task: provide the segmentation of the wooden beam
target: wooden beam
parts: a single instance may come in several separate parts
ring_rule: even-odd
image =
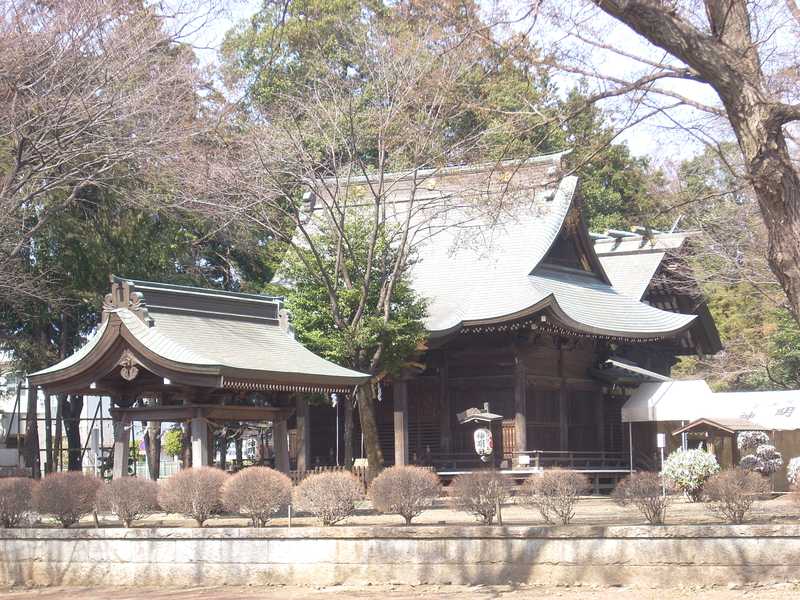
[[[395,466],[408,465],[408,432],[407,383],[405,379],[399,379],[394,382],[393,389],[394,417],[394,434],[395,456]]]
[[[256,406],[249,406],[213,404],[186,404],[186,405],[115,408],[110,411],[112,415],[124,415],[135,421],[141,420],[176,421],[191,420],[194,416],[197,409],[201,410],[207,419],[214,421],[262,421],[285,420],[295,411],[294,407]]]

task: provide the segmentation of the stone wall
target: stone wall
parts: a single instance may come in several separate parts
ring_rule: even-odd
[[[298,585],[364,584],[369,583],[502,584],[518,582],[549,584],[592,584],[650,586],[790,581],[800,574],[800,525],[712,526],[523,527],[450,526],[293,528],[239,529],[86,529],[70,530],[36,529],[0,530],[0,585],[152,585],[156,586],[293,584]]]

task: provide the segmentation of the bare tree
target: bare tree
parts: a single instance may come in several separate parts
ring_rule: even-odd
[[[664,2],[660,0],[596,0],[592,3],[564,2],[549,6],[537,2],[529,6],[523,20],[534,23],[531,27],[550,27],[547,38],[555,41],[547,59],[564,72],[590,80],[598,86],[598,92],[589,99],[629,98],[631,110],[622,123],[637,123],[650,116],[658,116],[665,122],[681,128],[695,139],[714,147],[732,131],[743,158],[745,183],[752,187],[768,234],[768,264],[787,296],[795,318],[800,317],[800,178],[791,154],[792,141],[789,128],[800,119],[796,82],[798,21],[795,3],[746,2],[742,0],[704,0],[700,2]],[[640,36],[633,37],[610,27],[602,11]]]
[[[218,136],[205,141],[201,155],[189,158],[181,170],[185,205],[218,217],[222,226],[238,221],[256,225],[276,241],[283,242],[322,289],[336,329],[353,342],[348,366],[373,374],[374,383],[359,387],[356,397],[372,477],[383,465],[374,413],[375,383],[385,376],[387,344],[382,340],[362,345],[365,330],[370,327],[387,327],[397,319],[397,286],[411,265],[416,247],[436,232],[429,226],[432,219],[446,209],[446,194],[432,193],[440,167],[459,163],[481,146],[485,132],[467,132],[454,139],[447,130],[464,109],[460,87],[480,58],[469,43],[453,44],[433,26],[421,36],[386,31],[376,24],[352,35],[360,45],[358,70],[343,78],[340,72],[323,73],[281,97],[256,123],[245,128],[231,113],[221,115]],[[490,194],[485,174],[470,182],[479,210],[502,210],[502,193]]]
[[[160,14],[155,6],[121,0],[65,0],[58,2],[40,2],[33,0],[1,0],[0,5],[0,273],[0,300],[8,302],[27,295],[44,298],[46,274],[35,280],[25,272],[33,238],[62,211],[78,201],[90,202],[95,187],[126,185],[171,156],[195,127],[200,81],[192,50],[181,43],[188,26],[179,13]]]

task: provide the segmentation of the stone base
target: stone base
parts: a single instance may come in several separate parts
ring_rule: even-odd
[[[680,585],[726,585],[732,583],[773,583],[797,579],[800,566],[800,525],[715,526],[522,527],[317,527],[248,529],[138,529],[60,530],[38,529],[0,530],[0,585],[128,586],[279,585],[442,584],[590,584],[652,587]]]

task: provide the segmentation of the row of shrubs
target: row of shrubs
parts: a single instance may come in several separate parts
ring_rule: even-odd
[[[160,483],[136,478],[124,478],[105,483],[94,477],[75,472],[51,474],[38,483],[26,478],[0,479],[0,526],[13,527],[22,523],[31,512],[50,516],[66,528],[95,511],[113,514],[126,526],[157,511],[179,514],[194,519],[200,527],[212,516],[226,511],[248,517],[254,527],[262,527],[291,503],[293,508],[313,515],[325,526],[333,525],[354,513],[358,502],[365,498],[361,481],[347,472],[311,474],[293,489],[290,479],[280,472],[264,467],[251,467],[231,476],[218,469],[204,467],[184,470]],[[409,466],[387,468],[370,485],[368,494],[377,512],[401,515],[407,525],[432,504],[441,492],[439,478],[429,470]],[[551,470],[528,479],[518,492],[518,503],[538,511],[546,524],[571,523],[578,500],[590,490],[590,482],[584,474],[567,470]],[[733,523],[741,523],[755,500],[768,493],[769,487],[762,476],[739,467],[713,475],[705,482],[703,495],[710,511]],[[510,480],[495,471],[486,470],[465,474],[455,479],[449,490],[456,507],[475,516],[483,523],[492,524],[511,493]],[[611,495],[620,506],[633,506],[652,524],[664,524],[668,505],[680,488],[657,473],[644,472],[633,474],[621,482]]]
[[[309,476],[293,489],[291,480],[284,474],[266,467],[250,467],[231,476],[218,468],[204,467],[184,470],[159,483],[132,477],[120,478],[107,483],[98,478],[78,472],[52,473],[38,482],[22,477],[0,478],[0,527],[18,527],[32,513],[52,517],[66,529],[94,511],[113,514],[128,528],[136,521],[159,511],[183,515],[193,519],[200,527],[212,516],[226,511],[248,517],[255,528],[265,526],[273,516],[289,506],[316,516],[323,525],[332,525],[353,514],[357,503],[365,498],[361,481],[347,472],[318,473]],[[369,490],[375,508],[382,512],[402,515],[408,524],[440,494],[439,478],[431,471],[416,467],[399,467],[385,470],[373,482]]]

